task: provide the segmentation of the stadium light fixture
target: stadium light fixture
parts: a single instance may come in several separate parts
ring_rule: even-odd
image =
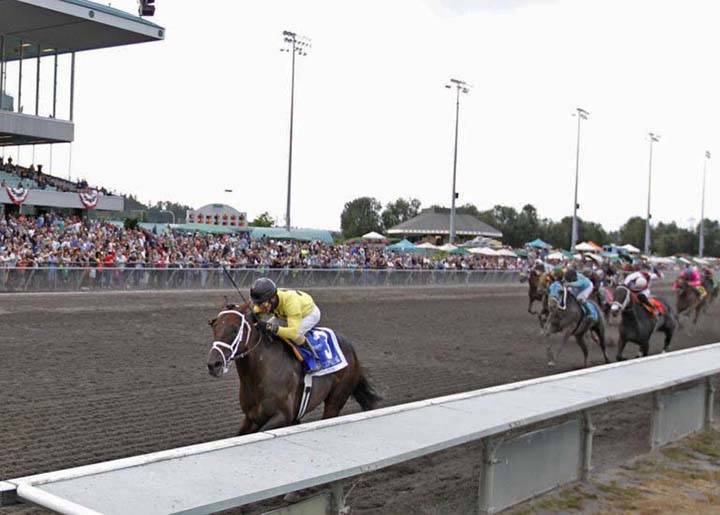
[[[286,214],[286,229],[290,232],[291,224],[291,190],[292,168],[293,135],[294,115],[294,101],[295,79],[295,59],[296,55],[303,56],[307,56],[312,44],[310,39],[287,30],[282,33],[285,46],[281,48],[281,52],[287,52],[292,54],[291,91],[290,117],[289,140],[288,171],[287,199]]]
[[[155,0],[139,0],[139,7],[138,11],[140,17],[147,17],[154,16],[156,7],[154,6]]]
[[[653,143],[660,141],[660,135],[651,132],[648,133],[650,146],[649,159],[648,186],[647,214],[645,230],[644,245],[644,255],[650,255],[651,239],[651,195],[652,175],[653,153]]]
[[[587,120],[590,113],[583,109],[578,107],[573,115],[578,117],[576,152],[576,168],[575,179],[574,198],[573,213],[571,235],[571,243],[570,250],[574,253],[578,238],[578,224],[577,211],[579,207],[578,200],[579,165],[580,151],[580,136],[581,120]]]
[[[458,197],[456,190],[456,177],[457,165],[458,143],[459,116],[460,96],[461,93],[465,94],[469,93],[469,89],[471,86],[463,81],[456,79],[450,79],[450,84],[446,84],[445,88],[449,89],[456,88],[456,106],[455,133],[454,146],[453,169],[451,204],[449,239],[450,245],[454,242],[456,235],[456,226],[455,222],[456,210],[456,201]]]

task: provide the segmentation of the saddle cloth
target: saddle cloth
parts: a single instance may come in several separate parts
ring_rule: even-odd
[[[347,361],[341,349],[333,329],[316,327],[310,331],[305,335],[308,342],[313,348],[319,357],[320,365],[319,369],[312,373],[313,376],[321,376],[333,373],[343,369],[347,366]],[[315,368],[315,364],[316,360],[311,351],[302,345],[299,349],[303,357],[303,366],[306,371]]]
[[[654,306],[658,313],[662,315],[666,315],[666,308],[664,304],[656,298],[652,298],[650,303]]]

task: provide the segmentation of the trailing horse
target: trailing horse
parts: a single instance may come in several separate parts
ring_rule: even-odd
[[[547,337],[554,333],[563,332],[561,344],[555,356],[552,350],[552,342],[548,343],[547,348],[548,363],[551,367],[572,335],[584,354],[584,366],[588,368],[588,349],[584,340],[585,334],[589,332],[593,338],[600,346],[606,363],[610,362],[606,351],[604,318],[600,309],[593,301],[586,301],[589,312],[584,309],[564,285],[555,281],[548,289],[548,304],[549,314],[544,331]]]
[[[532,310],[534,302],[541,302],[543,305],[543,310],[540,314],[542,314],[546,306],[545,303],[547,292],[547,287],[549,283],[549,275],[534,269],[531,269],[527,275],[521,276],[521,282],[527,281],[529,286],[528,291],[529,302],[528,307],[528,313],[533,314],[539,314]]]
[[[693,318],[692,323],[696,325],[701,312],[706,305],[707,295],[704,297],[684,279],[679,278],[674,285],[676,292],[676,308],[678,318],[685,316]]]
[[[633,342],[639,345],[642,356],[648,356],[650,338],[655,331],[662,331],[665,335],[663,353],[668,351],[675,331],[678,325],[676,316],[669,304],[663,300],[655,297],[656,307],[665,311],[656,317],[648,311],[646,307],[641,304],[636,294],[632,293],[628,287],[621,285],[616,288],[612,308],[613,314],[621,313],[622,318],[619,328],[619,333],[617,361],[622,361],[624,348],[628,341]]]
[[[245,417],[238,433],[240,435],[287,426],[299,422],[302,416],[324,403],[323,419],[337,417],[349,397],[354,397],[363,410],[374,409],[381,398],[374,390],[364,373],[352,344],[342,336],[337,335],[337,342],[348,364],[343,368],[323,376],[305,376],[302,365],[290,343],[286,343],[274,334],[260,330],[252,310],[246,305],[229,305],[208,323],[213,329],[214,342],[208,357],[207,365],[210,376],[221,377],[234,361],[239,379],[239,402]],[[310,379],[311,391],[303,403],[308,386],[306,379]]]

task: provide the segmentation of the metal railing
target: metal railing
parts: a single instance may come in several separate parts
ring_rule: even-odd
[[[0,268],[0,292],[42,292],[108,290],[155,290],[228,289],[233,287],[222,268]],[[296,288],[325,287],[382,287],[480,284],[498,284],[516,282],[520,274],[519,270],[409,270],[387,269],[278,269],[264,268],[242,269],[227,269],[239,287],[247,288],[259,277],[269,277],[283,287]]]
[[[470,442],[482,440],[477,511],[484,514],[494,513],[557,487],[590,476],[594,426],[592,410],[619,401],[652,393],[650,447],[654,449],[712,426],[716,377],[720,370],[720,343],[679,351],[401,405],[170,450],[0,482],[0,505],[26,501],[64,513],[80,514],[157,512],[212,513],[328,483],[332,493],[303,501],[285,513],[347,513],[342,480]],[[532,430],[529,426],[542,422],[544,427]]]

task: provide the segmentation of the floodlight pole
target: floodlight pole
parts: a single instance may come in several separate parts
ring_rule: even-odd
[[[704,225],[705,213],[704,215],[705,201],[706,173],[708,162],[711,157],[710,151],[705,151],[705,156],[703,168],[703,185],[702,190],[701,213],[701,217],[699,229],[699,257],[703,258],[705,245],[704,236],[705,236]]]
[[[578,117],[576,149],[576,161],[574,197],[573,213],[571,235],[571,243],[570,250],[574,253],[578,238],[578,221],[577,217],[578,203],[579,162],[580,152],[580,142],[581,120],[586,120],[590,113],[583,109],[578,107],[574,116]]]
[[[452,190],[451,201],[450,225],[449,232],[449,244],[454,243],[456,235],[456,226],[455,222],[456,212],[456,178],[457,164],[458,144],[460,93],[469,93],[469,85],[461,80],[454,79],[450,79],[451,84],[445,86],[449,89],[455,87],[456,91],[456,112],[454,145],[453,168]]]
[[[303,55],[307,55],[307,51],[310,46],[309,40],[295,33],[288,31],[283,31],[283,40],[289,46],[280,50],[282,51],[292,52],[291,91],[290,118],[289,139],[288,168],[287,200],[286,213],[286,229],[290,232],[291,224],[291,192],[293,143],[294,111],[295,64],[296,53]]]
[[[644,247],[644,251],[645,255],[649,255],[651,246],[651,195],[653,152],[653,142],[659,142],[660,136],[651,132],[648,134],[649,136],[650,149],[649,158],[648,189],[647,214],[645,230]]]

